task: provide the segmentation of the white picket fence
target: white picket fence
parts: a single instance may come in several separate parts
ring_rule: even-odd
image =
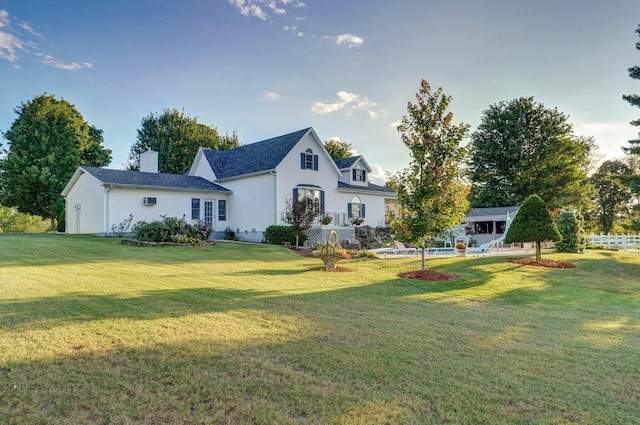
[[[629,248],[640,248],[640,235],[604,235],[589,235],[589,244],[595,246],[602,246],[607,249],[622,249],[625,251]]]

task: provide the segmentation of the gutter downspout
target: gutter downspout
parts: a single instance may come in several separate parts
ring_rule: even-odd
[[[279,224],[278,217],[278,211],[277,190],[277,175],[276,170],[271,170],[270,173],[274,178],[274,198],[273,196],[274,202],[274,218],[272,223],[275,224]]]
[[[113,189],[113,185],[108,185],[110,186],[105,186],[104,205],[104,235],[105,237],[109,235],[108,222],[109,224],[109,194],[112,189]]]

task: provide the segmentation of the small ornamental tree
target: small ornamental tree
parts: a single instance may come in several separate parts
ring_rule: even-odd
[[[558,230],[562,236],[562,240],[555,244],[558,252],[582,253],[586,249],[587,241],[587,236],[584,227],[584,220],[579,211],[562,211],[556,222]]]
[[[541,261],[541,242],[546,241],[559,241],[562,237],[558,230],[554,221],[543,200],[538,195],[531,195],[524,201],[510,226],[505,239],[505,243],[524,242],[535,242],[536,250],[536,261]]]
[[[308,197],[304,197],[293,201],[291,198],[287,198],[286,203],[286,208],[284,220],[290,226],[296,237],[296,246],[299,246],[300,237],[304,235],[307,229],[311,227],[315,219],[320,213],[320,204],[318,198]]]
[[[409,149],[412,160],[408,167],[390,178],[397,193],[397,204],[388,213],[390,225],[400,240],[414,244],[422,249],[422,269],[426,269],[425,258],[425,249],[427,241],[446,232],[450,227],[463,221],[468,205],[462,179],[461,165],[467,151],[459,145],[468,133],[469,125],[464,123],[453,124],[453,114],[447,110],[452,98],[444,94],[442,87],[433,92],[428,82],[422,79],[420,91],[416,94],[416,103],[409,102],[407,106],[408,115],[403,117],[398,129],[404,144]]]

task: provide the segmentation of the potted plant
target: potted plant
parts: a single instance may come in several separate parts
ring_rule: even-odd
[[[359,217],[356,217],[352,219],[351,222],[353,225],[358,226],[363,223],[364,223],[364,219],[363,219]]]
[[[324,225],[329,225],[332,221],[332,217],[328,215],[323,215],[320,219],[321,224]]]
[[[455,245],[455,249],[458,256],[466,256],[467,246],[465,243],[461,242],[457,242]]]

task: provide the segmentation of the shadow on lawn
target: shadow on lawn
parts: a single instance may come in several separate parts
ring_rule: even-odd
[[[278,291],[225,290],[206,288],[190,288],[186,289],[151,291],[136,297],[121,297],[106,295],[97,295],[75,294],[22,301],[8,301],[0,303],[0,327],[6,330],[45,329],[70,322],[82,322],[112,319],[149,320],[160,318],[178,317],[192,314],[229,311],[241,307],[250,308],[253,300],[280,295]]]
[[[69,354],[32,361],[18,361],[1,365],[0,376],[0,416],[16,423],[59,421],[79,423],[182,423],[343,423],[357,421],[365,423],[421,423],[462,422],[490,423],[497,418],[513,423],[528,422],[532,410],[544,409],[545,419],[583,423],[632,423],[637,414],[632,392],[600,391],[585,384],[581,373],[566,374],[567,381],[558,385],[557,377],[567,365],[567,359],[551,350],[538,349],[524,373],[512,358],[521,354],[507,345],[512,342],[501,334],[493,347],[486,340],[496,336],[485,328],[518,327],[521,318],[506,311],[459,316],[449,305],[412,305],[371,295],[408,295],[421,288],[396,279],[385,283],[292,297],[310,308],[302,313],[309,322],[291,334],[273,333],[232,340],[217,339],[215,332],[204,339],[182,335],[167,343],[148,343],[137,347],[83,344],[81,334],[65,340]],[[201,311],[220,311],[227,307],[250,308],[255,300],[272,296],[272,292],[189,290],[155,292],[129,301],[110,297],[81,297],[75,301],[87,303],[125,303],[123,310],[139,308],[148,304],[164,310],[163,316],[181,315],[178,305],[186,300],[199,300],[200,308],[190,304],[184,314]],[[632,388],[637,367],[615,369],[608,377],[598,371],[601,357],[591,353],[578,364],[571,363],[571,369],[593,370],[595,377]],[[536,328],[516,337],[519,344],[545,338],[545,328]],[[77,309],[70,297],[51,307]],[[153,319],[153,313],[128,314],[131,319]],[[467,318],[479,319],[482,323],[451,325]],[[525,379],[536,391],[520,384]],[[38,306],[22,305],[33,312]],[[457,338],[463,339],[458,345],[451,342]],[[509,397],[495,397],[504,391]],[[566,399],[579,400],[567,405]],[[276,307],[276,313],[287,314]],[[485,378],[499,376],[499,380]]]

